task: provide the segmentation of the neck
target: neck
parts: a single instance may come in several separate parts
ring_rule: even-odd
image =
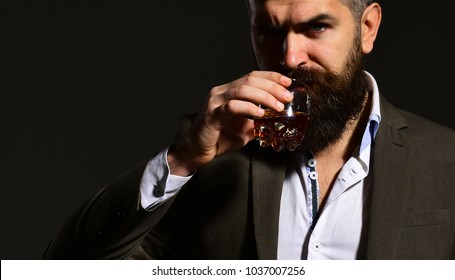
[[[338,159],[344,162],[343,164],[351,157],[354,152],[360,145],[369,117],[371,109],[372,99],[371,94],[366,94],[363,106],[361,112],[357,118],[351,121],[346,125],[346,129],[343,133],[342,137],[337,141],[330,145],[326,148],[318,152],[313,155],[317,158],[325,159],[323,158],[332,159]]]
[[[370,94],[367,94],[364,103],[363,108],[358,118],[350,122],[347,127],[340,140],[330,145],[326,148],[314,154],[314,158],[316,159],[317,163],[316,171],[318,172],[318,180],[320,191],[320,205],[323,205],[342,167],[349,159],[360,145],[362,137],[364,133],[371,109],[372,98]]]

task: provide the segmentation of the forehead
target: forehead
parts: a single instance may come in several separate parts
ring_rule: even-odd
[[[277,10],[289,8],[287,9],[294,9],[298,7],[300,9],[306,7],[324,7],[329,8],[331,7],[336,9],[341,6],[344,6],[341,0],[248,0],[251,9],[253,13],[256,12],[273,12]]]
[[[247,0],[250,4],[250,5],[254,6],[255,5],[260,6],[272,4],[277,5],[287,5],[291,4],[308,3],[318,3],[322,4],[337,3],[341,4],[344,0]]]
[[[286,20],[302,20],[323,14],[331,15],[333,18],[343,17],[350,14],[349,8],[340,0],[249,0],[250,6],[250,11],[253,18],[260,19],[260,18],[265,19],[267,18],[272,21],[280,21],[286,18]]]

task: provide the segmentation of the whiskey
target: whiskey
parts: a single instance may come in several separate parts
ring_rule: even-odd
[[[302,142],[309,123],[309,115],[303,112],[294,112],[290,115],[288,111],[277,112],[266,108],[264,117],[254,119],[254,138],[259,141],[261,146],[264,147],[271,146],[276,151],[281,151],[284,147],[291,151],[295,150]]]

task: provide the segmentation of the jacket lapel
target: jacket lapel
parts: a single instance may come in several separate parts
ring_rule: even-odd
[[[367,259],[393,259],[395,255],[400,235],[401,225],[406,198],[410,193],[410,182],[411,174],[410,167],[415,159],[412,158],[412,143],[406,135],[407,129],[407,123],[403,116],[390,104],[381,96],[381,115],[383,116],[376,139],[373,154],[372,162],[373,166],[372,178],[372,187],[370,193],[370,207],[367,248]]]
[[[406,136],[407,120],[381,95],[381,111],[382,119],[373,149],[372,164],[372,188],[370,192],[370,210],[368,227],[367,254],[367,259],[393,259],[396,254],[405,207],[403,202],[410,193],[411,163],[415,160],[411,152],[413,143]],[[257,251],[259,259],[276,259],[277,255],[279,217],[281,195],[289,152],[277,153],[271,150],[258,147],[253,149],[251,160],[251,181],[253,201],[253,212]]]
[[[251,162],[252,166],[251,183],[252,187],[254,226],[258,256],[259,259],[277,259],[278,230],[281,193],[285,175],[287,158],[288,152],[282,152],[278,153],[267,149],[258,147],[253,154]]]

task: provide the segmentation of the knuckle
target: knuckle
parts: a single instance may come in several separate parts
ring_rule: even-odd
[[[240,85],[234,89],[232,93],[234,98],[237,99],[241,98],[243,96],[247,89],[247,86],[245,85]]]
[[[232,112],[234,107],[233,101],[229,101],[225,103],[223,107],[224,107],[224,111],[228,112]]]
[[[253,71],[249,73],[244,76],[244,80],[246,84],[248,84],[252,82],[252,81],[255,77],[255,72],[257,71]]]
[[[209,95],[211,97],[218,95],[220,91],[220,86],[216,86],[214,87],[210,90]]]

